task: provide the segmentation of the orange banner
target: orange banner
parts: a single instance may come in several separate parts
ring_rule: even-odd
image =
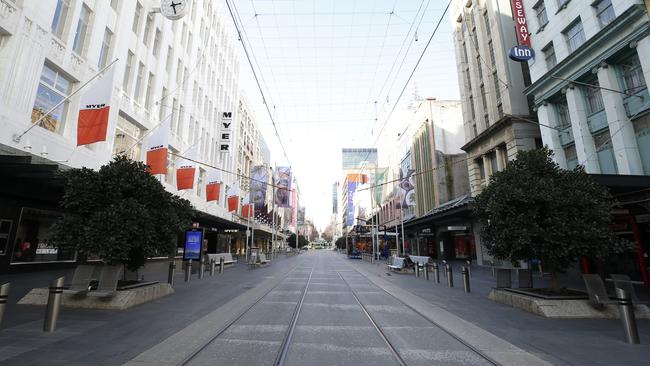
[[[177,186],[177,190],[191,189],[193,188],[194,178],[196,169],[192,167],[193,168],[180,168],[176,170]]]
[[[149,172],[154,175],[159,174],[166,174],[167,166],[167,156],[168,148],[159,148],[159,149],[147,151],[146,162],[148,166]]]
[[[79,111],[78,120],[77,142],[77,146],[85,145],[101,141],[105,141],[107,132],[110,106],[105,106],[105,107],[94,109],[83,109]]]
[[[219,201],[220,196],[221,184],[222,183],[214,183],[210,184],[206,184],[206,200],[207,202],[214,201]]]
[[[252,204],[248,204],[244,206],[242,206],[242,217],[247,218],[249,218],[253,216],[254,210],[254,205]]]
[[[230,212],[237,211],[239,204],[239,197],[237,196],[231,196],[227,198],[228,210]]]

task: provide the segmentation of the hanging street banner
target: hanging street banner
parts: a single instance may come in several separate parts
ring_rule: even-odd
[[[267,191],[267,185],[269,180],[268,167],[261,165],[251,167],[250,196],[250,202],[255,204],[256,209],[261,210],[266,203]]]
[[[291,192],[291,198],[292,196],[291,203],[291,208],[292,216],[291,214],[292,219],[291,222],[292,226],[296,227],[297,229],[297,202],[297,192],[294,188]]]
[[[166,174],[167,170],[167,160],[170,128],[169,123],[170,118],[168,118],[160,123],[150,135],[147,142],[146,163],[150,173],[154,175],[161,174]]]
[[[306,208],[304,207],[299,207],[297,213],[297,225],[302,226],[305,224],[305,214]]]
[[[80,146],[102,141],[106,141],[111,97],[113,83],[114,67],[112,67],[107,71],[80,97],[80,108],[78,116],[77,141],[77,146]]]
[[[196,160],[197,154],[197,146],[193,146],[186,151],[184,155],[187,159],[181,157],[176,170],[177,190],[193,189],[194,185],[194,181],[196,176],[196,163],[191,160]]]
[[[232,138],[232,134],[233,122],[232,112],[223,112],[220,120],[219,137],[219,151],[222,153],[231,153]]]
[[[372,193],[371,186],[369,183],[365,183],[357,186],[356,191],[353,198],[354,212],[355,225],[359,225],[361,226],[366,225],[370,218],[371,206],[371,195]]]
[[[215,169],[209,169],[208,176],[206,184],[206,202],[219,201],[220,197],[221,187],[221,179],[220,175],[221,175],[219,171]]]
[[[237,184],[238,183],[234,183],[232,187],[230,189],[228,193],[227,201],[228,211],[231,212],[237,212],[239,207],[239,188]]]
[[[254,210],[255,204],[253,203],[249,203],[242,206],[242,217],[247,218],[253,217],[254,215]]]
[[[276,190],[275,195],[275,201],[276,207],[287,208],[291,208],[291,188],[292,176],[290,167],[277,167],[276,172],[276,180],[274,189]]]
[[[400,169],[400,179],[398,187],[398,194],[400,198],[400,207],[403,208],[411,207],[416,205],[415,186],[413,176],[415,170],[409,168],[405,171],[402,169]]]

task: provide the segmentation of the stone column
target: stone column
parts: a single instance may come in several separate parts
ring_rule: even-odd
[[[641,66],[644,77],[646,84],[650,83],[650,57],[646,57],[650,54],[650,36],[646,35],[643,39],[639,40],[636,45],[636,49],[639,56]]]
[[[549,147],[554,153],[553,160],[564,169],[567,169],[566,159],[563,146],[561,145],[558,130],[546,126],[556,127],[558,125],[557,120],[557,116],[553,107],[546,102],[543,103],[543,104],[537,107],[537,114],[540,127],[540,131],[543,143]]]
[[[599,66],[597,71],[599,83],[602,88],[601,91],[610,132],[612,146],[618,169],[618,174],[633,175],[643,175],[643,170],[633,125],[627,115],[623,102],[624,95],[607,89],[619,90],[621,89],[618,81],[615,69],[604,63]]]
[[[584,103],[584,97],[578,87],[569,86],[563,90],[566,96],[575,143],[576,151],[579,163],[584,165],[587,173],[596,174],[600,174],[600,168],[593,138],[589,129],[587,122],[587,116]]]

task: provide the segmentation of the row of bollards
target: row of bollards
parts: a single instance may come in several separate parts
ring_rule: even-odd
[[[415,277],[418,278],[422,276],[427,281],[430,279],[429,266],[432,266],[434,281],[436,284],[440,283],[440,273],[439,264],[436,262],[430,265],[428,263],[422,265],[418,263],[415,264]],[[461,273],[463,280],[464,291],[468,294],[471,290],[470,284],[471,268],[469,265],[461,267]],[[453,267],[444,260],[442,261],[444,274],[449,288],[454,287],[453,276]]]
[[[174,282],[175,273],[176,265],[174,261],[169,263],[168,279],[168,283],[173,286]],[[189,282],[191,279],[192,263],[191,259],[186,262],[184,269],[184,278],[185,282]],[[216,261],[212,258],[209,263],[209,274],[211,277],[215,275],[216,269]],[[201,262],[199,266],[198,279],[203,279],[205,271],[205,263]],[[225,265],[224,258],[220,256],[219,263],[219,274],[223,274]]]

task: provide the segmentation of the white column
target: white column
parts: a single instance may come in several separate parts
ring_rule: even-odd
[[[545,102],[543,104],[537,107],[537,113],[543,144],[547,145],[554,153],[553,159],[562,169],[567,169],[566,159],[563,146],[561,144],[558,131],[546,126],[558,126],[557,120],[557,116],[552,106]]]
[[[636,46],[636,49],[639,56],[640,62],[645,80],[646,84],[650,83],[650,36],[645,36],[643,39],[639,40]]]
[[[617,165],[619,174],[632,175],[643,175],[643,170],[633,125],[627,115],[623,102],[624,95],[607,89],[621,90],[620,88],[615,69],[606,64],[602,64],[598,69],[598,77],[599,83],[602,88],[601,91],[609,127],[613,150]]]
[[[576,151],[579,163],[584,165],[587,173],[596,174],[600,174],[600,169],[596,152],[594,141],[587,123],[587,116],[584,103],[584,98],[578,87],[568,87],[565,91],[575,143]]]

